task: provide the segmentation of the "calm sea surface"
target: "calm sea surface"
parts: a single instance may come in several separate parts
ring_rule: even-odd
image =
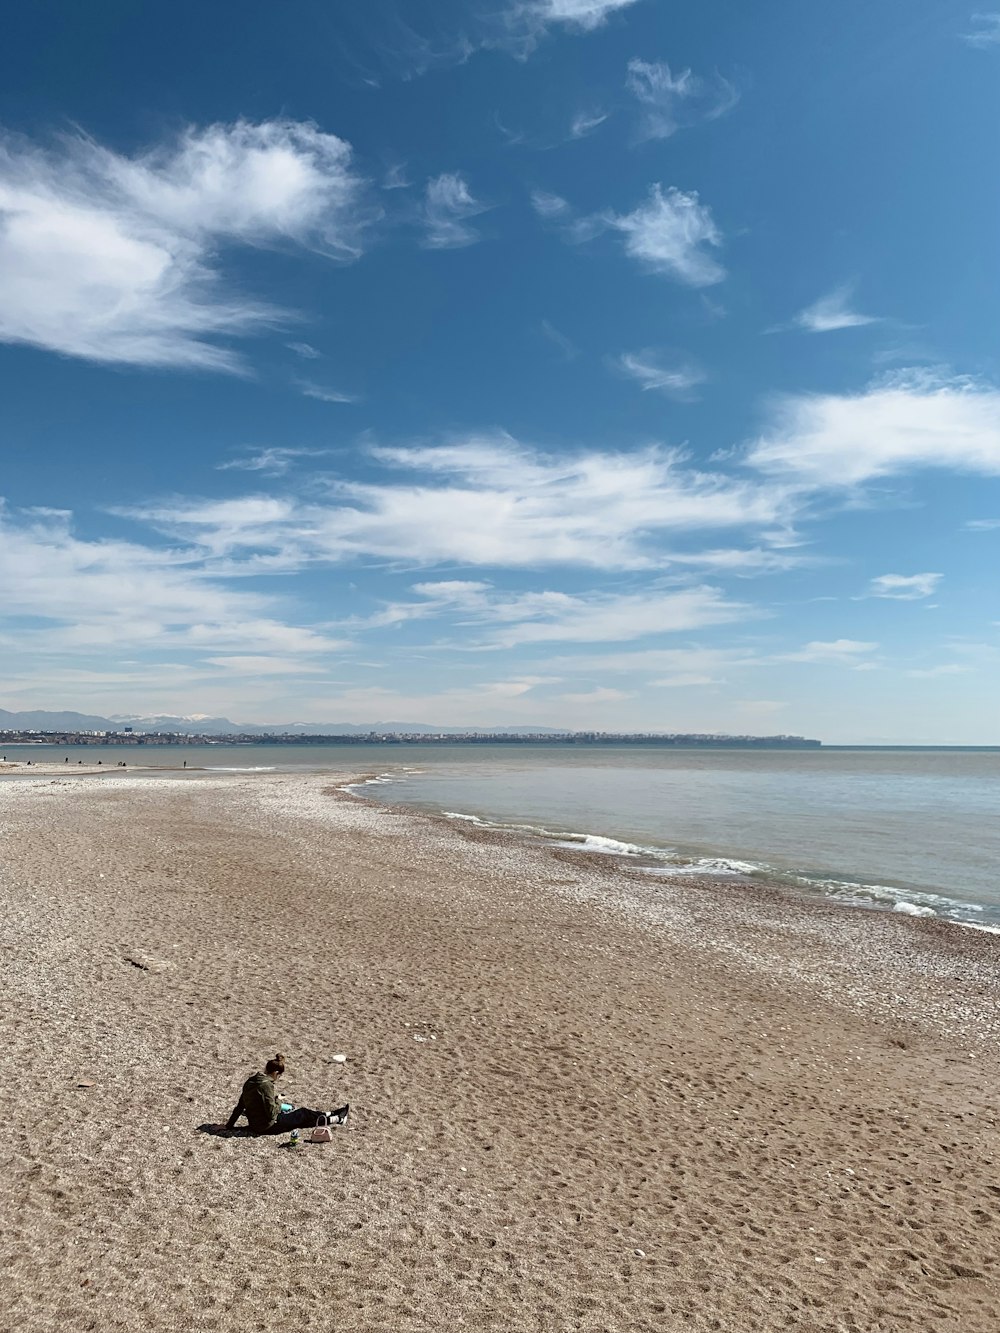
[[[599,747],[455,746],[346,746],[300,747],[220,745],[163,749],[7,747],[8,759],[60,760],[118,763],[221,770],[279,769],[380,775],[363,793],[387,802],[525,828],[596,852],[626,854],[652,874],[668,876],[686,868],[717,874],[733,870],[780,877],[806,888],[865,904],[1000,926],[1000,751],[823,749],[818,751],[671,750]]]

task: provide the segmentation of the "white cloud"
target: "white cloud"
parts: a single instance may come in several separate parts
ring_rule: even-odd
[[[470,580],[436,580],[414,584],[412,589],[420,595],[440,601],[451,602],[477,598],[479,594],[488,593],[492,586],[489,582]]]
[[[565,701],[578,704],[597,704],[618,702],[633,697],[632,693],[609,687],[597,687],[588,691],[576,693],[566,693],[560,696]]]
[[[782,572],[807,565],[824,563],[824,558],[802,554],[786,548],[794,544],[782,533],[776,532],[769,535],[780,549],[770,549],[759,547],[708,548],[685,552],[676,551],[670,553],[669,562],[694,567],[716,573],[727,573],[739,576]]]
[[[386,169],[381,184],[382,189],[389,191],[409,188],[411,183],[407,177],[404,166],[398,163],[393,163]]]
[[[501,120],[498,114],[494,114],[494,122],[507,147],[514,147],[525,143],[528,137],[525,131],[521,130],[516,131],[508,128]]]
[[[629,62],[626,85],[644,108],[639,131],[640,139],[664,139],[699,120],[715,120],[729,111],[739,101],[739,94],[733,85],[717,74],[711,79],[700,78],[687,68],[674,76],[668,63],[634,59]]]
[[[721,683],[718,679],[708,675],[693,673],[681,673],[674,676],[651,680],[648,685],[658,688],[685,688],[709,685]]]
[[[618,370],[636,381],[644,391],[653,390],[678,399],[690,399],[693,390],[706,381],[707,375],[702,369],[689,362],[677,362],[665,365],[660,355],[654,349],[645,349],[641,351],[621,354],[613,363]]]
[[[209,665],[222,668],[227,672],[243,676],[279,675],[278,676],[319,674],[327,670],[322,664],[294,658],[265,655],[242,654],[213,656],[204,659]]]
[[[570,135],[571,139],[578,139],[586,137],[590,134],[608,119],[608,114],[601,111],[580,111],[575,114],[571,122]]]
[[[1000,45],[1000,12],[974,13],[971,18],[974,24],[978,25],[972,32],[962,35],[962,40],[971,46],[980,49],[987,49],[993,46]]]
[[[519,676],[446,687],[435,691],[421,690],[417,684],[409,683],[397,689],[367,684],[318,693],[312,698],[308,697],[309,680],[297,681],[295,685],[295,706],[299,716],[314,718],[334,715],[338,719],[357,722],[386,721],[419,721],[447,726],[498,726],[516,724],[560,725],[560,719],[553,719],[551,700],[535,692],[535,684],[542,682]]]
[[[528,57],[553,30],[584,34],[598,30],[615,14],[627,10],[640,0],[504,0],[503,8],[462,5],[462,22],[468,25],[471,34],[450,32],[429,12],[430,32],[426,34],[419,32],[394,12],[390,17],[393,37],[380,53],[394,71],[406,78],[432,70],[462,65],[479,50],[500,49],[522,59]]]
[[[184,235],[232,236],[256,244],[281,236],[302,244],[324,247],[353,258],[360,252],[352,226],[359,182],[350,171],[351,148],[345,141],[319,131],[314,125],[287,121],[253,124],[241,120],[230,126],[214,125],[203,131],[189,130],[174,149],[154,151],[139,159],[129,159],[91,145],[92,163],[124,200],[131,200],[142,214],[172,227]]]
[[[587,29],[591,29],[601,25],[611,13],[625,9],[637,0],[540,0],[538,7],[548,21],[575,24]]]
[[[177,141],[132,158],[118,154],[82,136],[68,137],[48,152],[12,135],[0,140],[0,341],[23,343],[99,362],[236,371],[242,367],[238,355],[216,339],[249,334],[284,317],[284,313],[225,289],[214,265],[217,249],[224,244],[263,246],[293,242],[344,260],[360,254],[362,181],[352,171],[350,145],[307,124],[278,120],[259,124],[244,122],[188,130]]]
[[[304,396],[320,401],[332,404],[350,404],[358,401],[357,395],[353,395],[329,386],[321,385],[307,379],[297,378],[293,382]]]
[[[798,650],[784,655],[783,660],[811,663],[826,663],[856,666],[867,655],[877,650],[878,643],[845,639],[839,639],[831,641],[811,641]]]
[[[285,345],[303,359],[311,360],[322,358],[322,353],[308,343],[302,342],[290,342]]]
[[[557,328],[549,320],[542,320],[539,326],[540,330],[544,337],[560,350],[565,360],[573,360],[580,354],[580,350],[574,342]]]
[[[131,511],[171,534],[206,547],[216,556],[247,549],[301,563],[376,558],[426,565],[454,562],[464,566],[543,567],[566,564],[609,569],[665,568],[672,562],[662,543],[679,534],[730,528],[779,529],[786,518],[783,488],[693,469],[679,452],[653,447],[630,453],[583,453],[549,456],[530,450],[506,436],[486,436],[435,446],[373,449],[370,453],[392,473],[415,474],[372,481],[336,481],[308,498],[255,496],[226,501],[172,501]]]
[[[985,475],[1000,475],[1000,389],[960,379],[944,380],[908,371],[853,395],[824,394],[787,396],[777,402],[772,428],[750,446],[746,460],[761,471],[793,478],[802,485],[817,488],[851,487],[881,477],[927,467],[939,467]]]
[[[289,471],[296,459],[303,457],[314,457],[322,455],[325,451],[301,448],[270,447],[257,450],[235,459],[217,464],[216,469],[221,471],[238,470],[257,472],[269,476],[283,476]]]
[[[545,664],[547,668],[563,672],[574,670],[601,675],[616,673],[632,675],[664,675],[658,684],[689,676],[700,676],[713,683],[726,672],[758,664],[760,660],[754,652],[730,648],[708,648],[701,646],[633,649],[612,652],[584,653],[548,658]]]
[[[906,674],[913,678],[935,678],[954,675],[967,674],[974,669],[970,666],[962,664],[943,664],[931,668],[921,669],[909,669]]]
[[[918,600],[934,595],[943,576],[939,573],[924,573],[912,575],[902,575],[891,573],[871,578],[867,595],[874,597],[899,600]]]
[[[497,697],[510,699],[519,698],[530,693],[540,685],[553,683],[553,677],[526,676],[508,680],[492,682],[479,688]]]
[[[963,526],[965,530],[972,531],[990,531],[1000,529],[1000,518],[990,518],[988,519],[981,519],[967,520]]]
[[[456,31],[454,25],[440,22],[433,13],[427,15],[429,22],[423,25],[423,32],[403,18],[403,6],[385,6],[380,15],[381,34],[375,53],[385,72],[391,76],[408,79],[438,70],[464,65],[475,52],[485,47],[510,43],[489,41],[487,37],[471,39],[464,31]],[[381,87],[381,80],[364,70],[362,77],[364,82],[375,89]],[[394,164],[389,163],[386,174],[389,189],[394,188]],[[414,6],[406,6],[409,17],[416,18],[413,14]]]
[[[417,616],[445,614],[453,620],[457,612],[463,625],[482,625],[488,629],[484,645],[501,648],[544,642],[622,642],[735,621],[756,614],[747,605],[726,600],[719,590],[708,585],[667,590],[652,589],[636,593],[594,592],[571,594],[554,590],[508,594],[480,584],[446,582],[417,584],[413,590],[428,601]],[[400,608],[406,619],[407,603]]]
[[[651,186],[648,201],[626,215],[606,214],[600,221],[622,233],[626,253],[653,271],[694,287],[711,285],[723,280],[726,271],[710,252],[710,247],[720,247],[722,238],[709,209],[701,204],[697,192],[686,193],[672,187],[664,191],[660,184]]]
[[[288,624],[274,616],[274,600],[262,594],[231,588],[205,572],[202,553],[188,548],[164,548],[117,540],[87,541],[74,535],[70,515],[44,511],[19,514],[0,509],[0,585],[4,590],[1,625],[12,618],[30,616],[31,628],[18,627],[15,641],[20,654],[31,650],[69,656],[90,650],[121,654],[127,647],[220,652],[225,649],[256,654],[324,654],[344,645],[313,628]]]
[[[213,556],[243,555],[250,550],[263,554],[280,550],[287,553],[285,538],[297,520],[297,503],[294,499],[261,495],[210,501],[178,500],[158,505],[120,511],[123,517],[142,519],[169,528],[172,533],[194,535],[199,550]]]
[[[515,6],[515,12],[522,20],[534,24],[540,31],[552,24],[563,24],[589,32],[603,25],[611,15],[630,7],[638,0],[532,0],[534,2]]]
[[[555,194],[541,190],[533,190],[530,197],[533,208],[541,217],[548,219],[564,215],[569,211],[569,204],[565,199]]]
[[[425,227],[424,246],[436,249],[466,247],[481,239],[480,233],[468,224],[468,220],[484,212],[488,207],[475,199],[463,177],[458,173],[444,173],[428,181],[423,210],[423,222]]]
[[[573,670],[605,674],[620,673],[636,677],[650,676],[648,684],[661,688],[682,687],[725,683],[726,677],[747,668],[757,669],[787,662],[840,665],[854,669],[875,668],[870,656],[879,648],[878,643],[843,639],[828,641],[812,641],[791,652],[763,653],[757,649],[687,647],[647,649],[591,655],[582,654],[548,659],[547,666],[560,671]],[[748,607],[744,615],[753,614]]]
[[[328,653],[350,647],[349,641],[342,638],[333,639],[320,630],[286,624],[275,620],[259,619],[243,621],[216,622],[192,625],[180,636],[182,643],[197,647],[204,651],[216,651],[221,648],[272,650],[290,653]],[[228,590],[224,590],[227,601],[232,595]],[[272,599],[268,598],[267,605],[273,605]]]
[[[851,286],[843,286],[826,295],[796,315],[793,322],[798,327],[812,333],[821,333],[863,326],[878,322],[878,317],[865,315],[850,309],[849,304],[851,293]]]

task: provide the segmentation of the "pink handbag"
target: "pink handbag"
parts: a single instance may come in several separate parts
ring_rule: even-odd
[[[314,1143],[326,1143],[331,1142],[333,1138],[332,1131],[329,1119],[326,1114],[321,1114],[317,1119],[316,1125],[312,1131],[310,1141]]]

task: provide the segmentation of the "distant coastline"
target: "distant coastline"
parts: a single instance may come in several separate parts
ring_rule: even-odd
[[[792,735],[751,736],[745,735],[579,732],[504,733],[490,732],[434,733],[375,732],[356,734],[251,733],[201,734],[173,732],[78,732],[0,731],[0,745],[130,746],[266,745],[299,746],[326,745],[530,745],[563,746],[586,745],[728,749],[821,749],[821,741]]]

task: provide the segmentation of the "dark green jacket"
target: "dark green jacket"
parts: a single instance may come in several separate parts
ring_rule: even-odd
[[[244,1083],[239,1101],[232,1113],[227,1128],[232,1129],[240,1115],[245,1115],[248,1121],[251,1133],[256,1134],[266,1133],[274,1124],[280,1112],[280,1099],[276,1091],[273,1080],[264,1073],[255,1073]]]

